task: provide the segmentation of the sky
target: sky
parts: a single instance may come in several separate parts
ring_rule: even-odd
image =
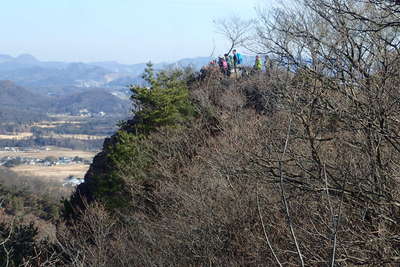
[[[255,18],[255,6],[270,6],[274,0],[34,0],[2,0],[0,22],[0,54],[6,54],[14,56],[25,53],[31,54],[41,60],[48,61],[86,62],[103,61],[116,61],[126,64],[132,64],[150,61],[157,62],[170,62],[180,59],[201,56],[210,56],[215,46],[217,53],[223,53],[228,45],[224,38],[216,32],[213,20],[237,15],[243,18]]]

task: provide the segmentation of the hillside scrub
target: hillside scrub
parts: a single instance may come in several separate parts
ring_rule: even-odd
[[[42,266],[234,266],[396,266],[400,263],[399,246],[400,199],[398,181],[400,104],[397,95],[399,56],[395,43],[397,39],[396,7],[379,1],[303,0],[300,9],[277,9],[272,18],[259,14],[257,49],[265,49],[282,58],[268,74],[260,73],[239,80],[210,75],[198,80],[187,80],[184,74],[167,74],[154,77],[148,68],[149,88],[138,88],[133,99],[140,111],[131,119],[122,124],[120,130],[105,142],[103,151],[97,155],[83,183],[65,204],[64,221],[58,224],[57,242],[37,247],[37,257],[25,258],[25,263]]]
[[[298,265],[300,250],[302,259],[308,266],[324,266],[331,260],[334,246],[336,266],[357,265],[375,266],[384,263],[396,263],[397,240],[393,238],[398,232],[396,206],[398,193],[395,184],[387,183],[385,192],[390,198],[374,193],[375,185],[366,180],[369,164],[366,153],[360,148],[364,136],[349,133],[348,126],[330,114],[308,113],[307,121],[294,107],[304,106],[304,75],[299,73],[288,73],[277,69],[272,79],[262,76],[239,81],[204,81],[191,87],[192,101],[205,110],[185,129],[163,128],[149,135],[146,140],[152,147],[153,162],[140,179],[133,179],[137,173],[126,167],[124,193],[130,195],[130,208],[114,208],[109,212],[97,204],[90,204],[77,221],[73,223],[74,227],[92,229],[87,236],[75,236],[73,256],[80,250],[85,255],[94,249],[100,256],[74,259],[87,265],[108,266],[149,266],[156,265],[199,266],[210,264],[225,266],[277,265],[272,250],[282,265]],[[107,233],[107,240],[88,244],[81,241],[91,237],[94,231],[98,236]],[[294,102],[291,93],[302,90],[303,96]],[[103,225],[93,224],[97,215],[107,221]],[[315,139],[310,138],[310,132],[319,132]],[[389,146],[384,149],[391,154],[395,153]]]
[[[151,133],[162,127],[181,129],[185,127],[185,123],[196,114],[190,102],[188,91],[184,78],[184,73],[177,71],[168,72],[164,71],[155,75],[150,62],[143,76],[149,87],[131,87],[133,104],[135,112],[133,120],[121,123],[121,128],[110,140],[106,140],[103,152],[96,156],[93,163],[85,178],[85,183],[79,186],[76,192],[71,199],[71,203],[66,202],[66,215],[70,216],[73,212],[74,206],[79,205],[81,209],[84,204],[81,200],[82,194],[88,201],[101,200],[109,206],[114,207],[126,206],[132,196],[126,190],[126,184],[130,181],[143,181],[146,176],[147,172],[155,162],[154,158],[155,152],[149,139]]]

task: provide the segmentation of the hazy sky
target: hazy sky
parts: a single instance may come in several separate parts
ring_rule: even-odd
[[[250,18],[255,16],[254,6],[271,4],[273,0],[2,0],[0,22],[0,54],[9,54],[13,56],[23,53],[29,53],[42,60],[69,61],[106,61],[113,60],[123,63],[137,63],[151,60],[155,62],[170,61],[187,57],[204,56],[210,56],[215,42],[218,54],[225,50],[225,44],[215,30],[212,20],[227,17],[235,14],[245,18]]]

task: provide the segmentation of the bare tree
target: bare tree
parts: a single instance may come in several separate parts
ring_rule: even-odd
[[[351,240],[345,247],[341,241],[340,226],[345,220],[358,220],[350,215],[362,206],[368,220],[375,221],[385,218],[382,222],[386,227],[400,219],[392,210],[397,208],[400,200],[398,196],[396,168],[400,159],[400,121],[398,115],[400,111],[400,101],[398,94],[400,55],[399,44],[400,38],[399,12],[398,7],[389,1],[347,0],[303,0],[282,9],[276,9],[269,13],[259,10],[258,21],[256,28],[257,36],[252,48],[260,53],[271,53],[280,60],[281,70],[287,73],[283,81],[277,84],[282,98],[281,109],[292,114],[294,127],[299,135],[293,139],[305,140],[296,147],[288,148],[287,156],[295,163],[287,165],[284,169],[283,180],[293,184],[293,186],[320,193],[324,191],[333,196],[340,205],[339,213],[333,227],[327,232],[334,233],[334,240],[332,244],[331,263],[347,262],[372,265],[393,264],[399,261],[395,256],[397,252],[381,255],[379,259],[373,259],[359,247]],[[378,246],[394,248],[396,242],[389,241],[394,232],[383,236]],[[368,244],[372,234],[366,230],[361,234],[359,243]],[[357,256],[348,256],[345,251],[351,248]],[[374,229],[375,225],[365,222],[364,228]],[[278,172],[270,172],[279,182]],[[330,210],[328,201],[325,210]],[[337,152],[343,158],[339,161]],[[334,121],[335,127],[328,124]],[[271,160],[268,166],[274,165]]]
[[[217,33],[218,33],[225,37],[230,43],[230,47],[227,53],[228,54],[236,47],[245,45],[248,40],[249,40],[253,26],[254,20],[244,20],[237,16],[233,16],[227,19],[222,19],[214,20],[214,24],[216,28]]]

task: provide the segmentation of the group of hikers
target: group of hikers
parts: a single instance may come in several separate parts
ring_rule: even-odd
[[[233,55],[228,54],[224,54],[224,57],[220,56],[217,60],[212,60],[209,65],[202,69],[202,72],[211,69],[215,70],[219,69],[221,73],[228,77],[235,73],[236,74],[240,74],[242,70],[243,56],[235,49],[232,51]],[[268,56],[265,56],[265,60],[263,65],[261,57],[257,54],[253,67],[253,72],[262,72],[264,67],[266,72],[269,73],[272,68],[272,62]]]
[[[266,55],[264,59],[264,64],[263,64],[260,56],[258,55],[256,55],[255,59],[255,63],[253,67],[253,69],[260,72],[263,70],[263,65],[264,67],[266,72],[268,73],[272,70],[273,66],[272,60]]]

